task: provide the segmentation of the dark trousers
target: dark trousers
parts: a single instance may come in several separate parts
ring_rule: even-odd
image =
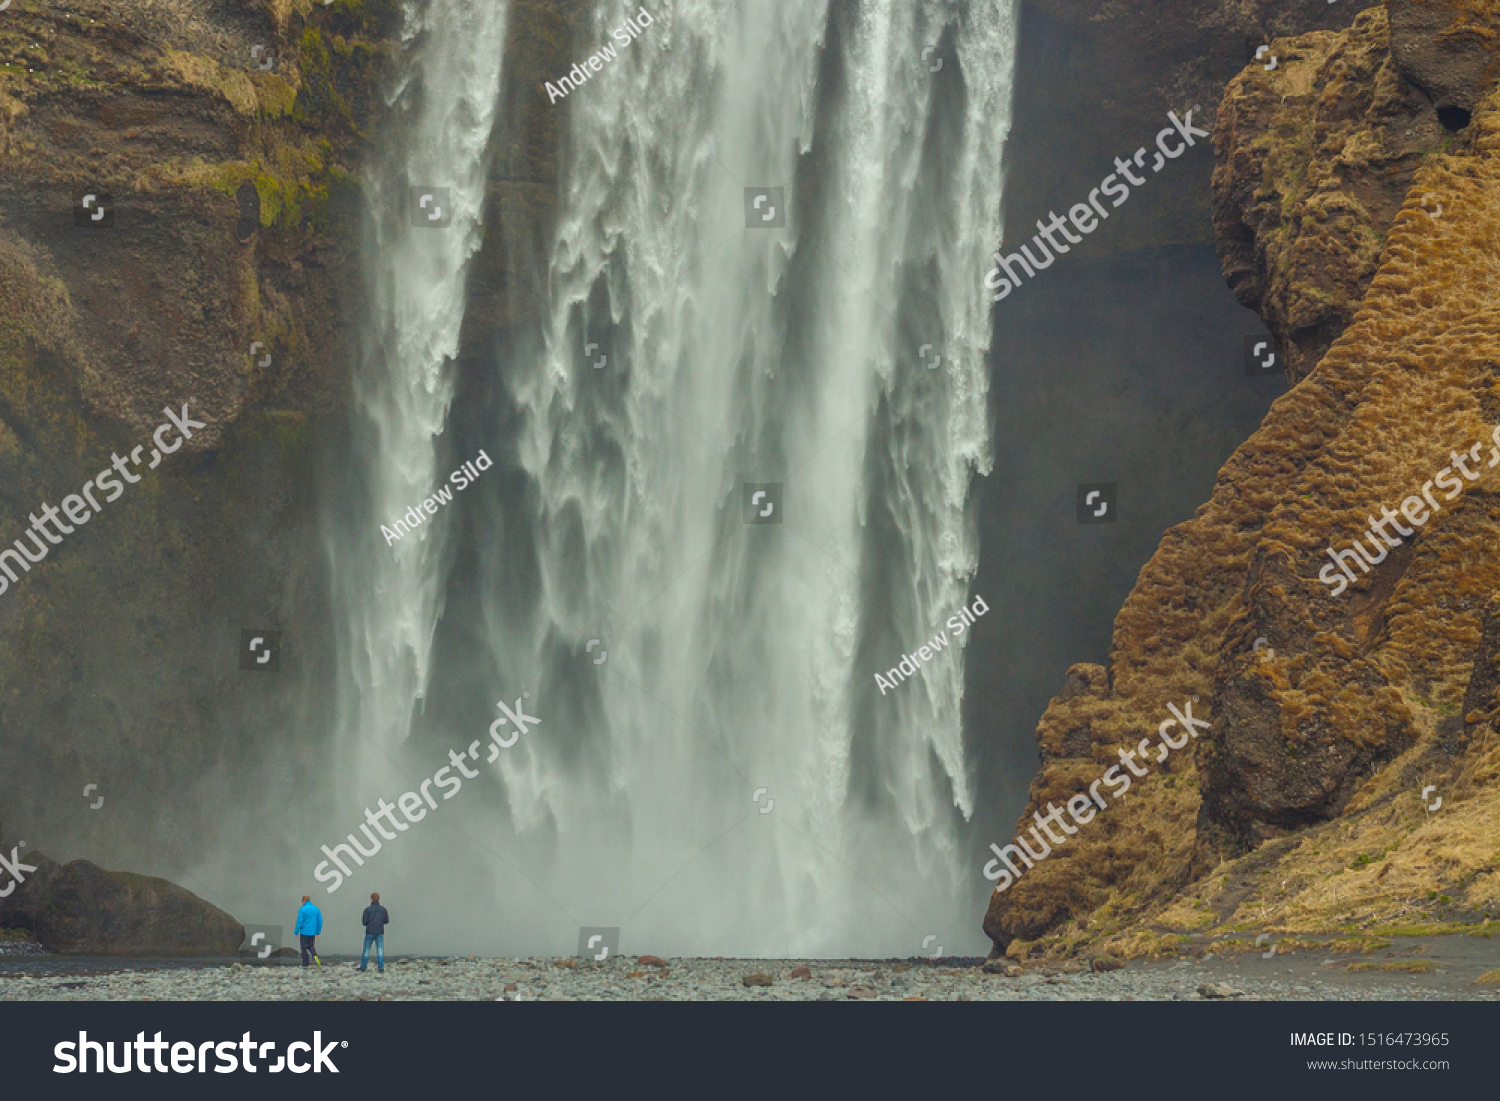
[[[315,935],[300,934],[301,956],[301,965],[305,967],[309,966],[315,950]]]

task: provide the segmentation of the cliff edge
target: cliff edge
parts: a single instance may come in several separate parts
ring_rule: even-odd
[[[1215,224],[1230,286],[1266,316],[1296,383],[1222,469],[1211,499],[1164,536],[1116,621],[1108,666],[1076,665],[1037,727],[1042,766],[1017,831],[1035,855],[1046,841],[1036,819],[1078,797],[1079,819],[1047,818],[1060,841],[1039,859],[1006,852],[1019,875],[992,895],[982,926],[999,951],[1066,954],[1103,947],[1129,954],[1169,952],[1194,933],[1468,928],[1500,918],[1500,561],[1500,262],[1500,12],[1477,0],[1439,4],[1392,0],[1340,30],[1271,41],[1279,66],[1252,65],[1228,87],[1216,124]],[[1344,556],[1359,539],[1373,565]],[[1125,753],[1140,771],[1124,793]],[[1187,713],[1208,727],[1188,734]],[[1112,768],[1114,785],[1090,790]]]

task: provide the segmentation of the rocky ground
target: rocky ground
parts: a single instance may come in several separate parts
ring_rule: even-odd
[[[325,967],[303,970],[290,960],[269,966],[221,961],[129,961],[55,956],[0,960],[0,1000],[727,1000],[772,1001],[849,1000],[1009,1001],[1246,999],[1251,1000],[1500,1000],[1500,976],[1491,946],[1463,936],[1402,942],[1372,953],[1287,952],[1267,958],[1257,951],[1151,963],[1100,962],[1111,970],[1092,971],[1088,962],[1022,964],[969,960],[763,960],[622,958],[599,963],[569,959],[390,958],[386,973],[356,971],[356,961],[325,956]]]
[[[49,954],[45,948],[33,941],[11,939],[0,937],[0,956],[44,956]]]

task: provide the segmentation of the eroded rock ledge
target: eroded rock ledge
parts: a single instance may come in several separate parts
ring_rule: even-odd
[[[1475,922],[1500,916],[1500,650],[1499,474],[1489,469],[1337,598],[1318,578],[1328,547],[1347,548],[1384,506],[1397,508],[1464,450],[1489,441],[1500,412],[1500,95],[1495,88],[1500,12],[1478,0],[1433,6],[1394,1],[1364,14],[1347,30],[1272,42],[1284,62],[1272,73],[1254,65],[1229,87],[1217,130],[1216,214],[1230,283],[1261,306],[1301,379],[1222,469],[1213,497],[1188,521],[1167,532],[1116,621],[1109,666],[1076,666],[1037,728],[1043,763],[1023,820],[1082,791],[1188,698],[1213,721],[1194,749],[1176,754],[1006,891],[992,895],[983,927],[1000,951],[1042,938],[1053,954],[1107,942],[1119,952],[1147,951],[1178,934],[1259,926],[1303,930]],[[1439,106],[1471,115],[1456,133],[1438,118]]]

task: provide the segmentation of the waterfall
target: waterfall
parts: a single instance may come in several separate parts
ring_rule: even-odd
[[[990,304],[981,284],[1000,234],[1002,147],[1008,130],[1017,18],[1014,0],[659,0],[649,5],[598,0],[576,61],[613,42],[618,55],[549,109],[567,113],[567,144],[552,251],[527,276],[544,291],[534,350],[495,365],[521,420],[515,460],[529,485],[525,519],[536,569],[522,571],[492,548],[476,575],[500,699],[527,693],[543,724],[491,766],[505,794],[489,835],[536,887],[506,886],[510,951],[572,942],[555,931],[561,921],[621,928],[621,951],[721,955],[899,955],[980,950],[984,887],[963,830],[977,797],[961,720],[963,639],[883,697],[873,679],[941,630],[965,602],[978,557],[969,483],[990,464],[986,409]],[[370,604],[370,637],[399,641],[401,689],[419,682],[438,566],[430,551],[392,567],[392,595]],[[416,443],[438,428],[445,392],[431,360],[408,363],[417,416],[398,430]],[[423,446],[382,461],[403,493],[431,474]],[[746,485],[773,484],[772,501],[782,523],[746,523]],[[420,349],[448,349],[446,328],[415,340]],[[624,45],[614,33],[630,17],[641,33]],[[778,188],[755,207],[746,188]],[[775,207],[774,228],[746,227]]]
[[[427,687],[435,626],[442,612],[447,516],[440,515],[389,546],[380,529],[431,494],[448,470],[437,470],[436,440],[444,431],[453,394],[451,361],[457,349],[469,262],[482,243],[480,218],[487,176],[489,144],[498,106],[507,6],[504,0],[433,0],[405,5],[404,44],[412,51],[407,69],[390,98],[399,140],[388,140],[383,161],[366,174],[371,226],[366,252],[368,307],[364,361],[355,381],[355,447],[366,507],[329,538],[335,597],[342,611],[338,719],[349,759],[341,763],[340,787],[355,800],[367,799],[394,775],[390,757],[408,736],[414,701]],[[413,189],[432,189],[436,200],[420,209],[424,220],[446,203],[436,229],[415,220]]]

